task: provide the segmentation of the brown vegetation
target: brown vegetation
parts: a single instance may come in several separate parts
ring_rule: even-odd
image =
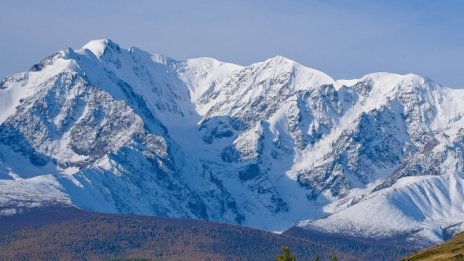
[[[417,248],[406,241],[407,235],[403,237],[398,236],[394,238],[386,238],[381,240],[377,240],[366,238],[358,238],[345,235],[324,233],[320,231],[304,229],[297,227],[293,227],[283,233],[284,235],[316,242],[325,246],[329,246],[343,253],[348,253],[357,257],[357,260],[383,260],[387,261],[400,259],[406,255],[417,250]],[[340,257],[339,260],[345,260],[344,258]]]
[[[457,235],[451,239],[441,244],[425,250],[419,252],[406,257],[401,260],[406,261],[417,261],[428,260],[432,261],[451,260],[459,261],[464,260],[464,232],[457,234]]]
[[[242,227],[235,225],[220,224],[196,220],[187,220],[179,219],[90,213],[73,209],[61,210],[52,209],[40,212],[35,211],[21,216],[1,218],[0,223],[2,227],[14,226],[18,229],[3,232],[0,236],[0,260],[93,260],[127,258],[151,259],[160,260],[272,260],[280,251],[282,247],[288,246],[300,260],[311,260],[318,255],[323,260],[335,255],[345,260],[356,260],[352,255],[340,253],[336,250],[314,242]],[[39,227],[31,221],[40,216]],[[49,218],[50,222],[46,219],[47,213],[52,213]]]

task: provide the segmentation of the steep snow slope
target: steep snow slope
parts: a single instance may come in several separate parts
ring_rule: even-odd
[[[60,51],[32,67],[30,71],[5,78],[0,84],[0,199],[10,214],[16,205],[36,205],[59,201],[94,211],[117,212],[197,218],[237,223],[273,231],[281,231],[304,219],[299,225],[340,233],[380,237],[409,233],[435,241],[441,239],[440,229],[450,226],[458,227],[463,215],[462,200],[464,193],[462,186],[464,132],[462,119],[464,91],[440,86],[421,76],[377,73],[355,80],[334,80],[325,74],[279,56],[250,66],[233,65],[208,58],[198,58],[180,62],[161,55],[153,55],[136,48],[123,49],[109,39],[91,41],[82,48]]]
[[[386,238],[396,235],[410,235],[410,239],[419,238],[425,238],[433,242],[438,242],[442,240],[447,229],[463,223],[464,217],[464,205],[462,192],[456,190],[462,190],[462,175],[450,173],[442,176],[408,177],[401,179],[391,187],[371,194],[357,204],[353,205],[325,218],[314,221],[306,221],[299,223],[299,226],[314,229],[357,236],[382,238]],[[422,240],[422,244],[427,245],[428,242]]]

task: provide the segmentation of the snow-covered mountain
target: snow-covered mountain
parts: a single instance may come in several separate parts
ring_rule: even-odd
[[[180,62],[135,48],[123,49],[109,39],[91,41],[80,49],[63,50],[34,65],[30,71],[6,77],[0,84],[0,203],[2,214],[14,214],[19,208],[60,202],[95,211],[196,218],[235,223],[272,231],[281,231],[293,225],[330,232],[379,238],[405,234],[434,242],[442,240],[445,234],[464,229],[464,119],[464,90],[445,88],[421,76],[376,73],[354,80],[335,80],[323,73],[279,56],[248,66],[233,65],[208,58],[198,58]]]

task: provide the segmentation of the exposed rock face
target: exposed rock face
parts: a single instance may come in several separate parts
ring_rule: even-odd
[[[77,50],[69,49],[48,57],[27,72],[5,78],[0,85],[0,199],[3,205],[13,204],[31,205],[57,201],[96,211],[187,217],[237,223],[269,230],[282,230],[302,219],[314,220],[332,214],[327,218],[300,224],[338,232],[349,230],[376,235],[409,231],[415,226],[425,229],[421,235],[433,240],[439,240],[439,226],[451,227],[464,215],[464,209],[460,206],[464,193],[462,187],[453,187],[462,183],[464,134],[462,117],[464,92],[443,87],[417,75],[400,75],[384,73],[370,74],[358,80],[336,81],[323,73],[303,66],[282,57],[277,57],[245,67],[202,58],[179,62],[162,56],[149,54],[136,48],[125,50],[109,40],[96,40]],[[379,219],[381,213],[395,213],[395,222],[361,224],[368,219]],[[451,211],[444,209],[434,197],[432,187],[439,190]],[[408,198],[412,200],[406,205],[397,203]],[[359,229],[350,229],[347,224],[352,224]]]

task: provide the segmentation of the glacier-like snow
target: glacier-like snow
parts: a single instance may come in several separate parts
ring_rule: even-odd
[[[373,73],[356,80],[335,80],[323,73],[280,56],[247,66],[226,63],[209,58],[199,58],[180,61],[134,48],[125,49],[108,39],[90,41],[80,49],[68,49],[49,56],[26,72],[6,77],[0,84],[0,214],[13,214],[16,208],[57,203],[71,204],[83,209],[95,211],[196,218],[241,224],[271,231],[282,231],[296,224],[307,228],[366,237],[384,238],[407,234],[411,240],[419,238],[437,242],[460,230],[464,221],[463,159],[464,131],[463,90],[443,87],[426,78],[412,74]]]

